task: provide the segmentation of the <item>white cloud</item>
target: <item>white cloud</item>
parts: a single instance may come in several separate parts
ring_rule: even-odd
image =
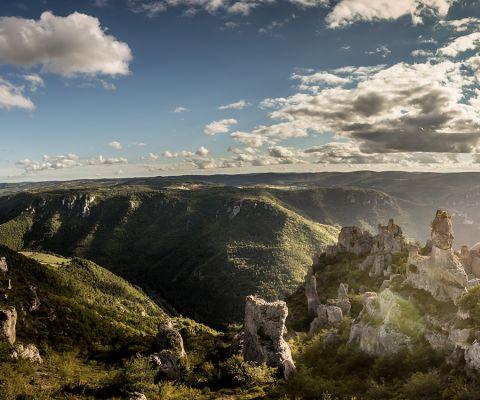
[[[48,170],[53,170],[71,168],[81,165],[79,161],[79,157],[74,154],[66,154],[68,155],[52,156],[44,155],[42,161],[38,161],[27,159],[20,160],[15,163],[16,167],[20,168],[26,173],[31,173]]]
[[[457,38],[450,42],[447,46],[440,48],[437,52],[439,55],[451,57],[455,57],[462,53],[466,51],[475,49],[479,46],[480,42],[480,32],[475,32],[468,35],[462,36]]]
[[[467,17],[467,18],[460,19],[458,20],[454,20],[440,21],[440,24],[451,28],[455,31],[458,32],[462,32],[466,31],[471,28],[475,28],[479,26],[480,26],[480,18],[471,17]]]
[[[44,81],[38,74],[26,74],[28,75],[23,75],[23,79],[29,84],[29,87],[30,91],[35,92],[37,89],[45,86]]]
[[[204,126],[204,133],[208,135],[214,135],[218,134],[227,133],[230,131],[230,127],[233,125],[237,124],[237,120],[232,118],[228,119],[225,119],[217,121],[214,121]]]
[[[188,108],[180,106],[176,107],[173,111],[173,113],[180,113],[189,112],[190,110]]]
[[[117,141],[111,141],[113,142],[109,142],[107,145],[112,148],[116,150],[122,150],[123,147],[121,143]]]
[[[195,155],[199,156],[200,157],[204,157],[208,156],[209,152],[209,150],[203,146],[202,146],[195,151]]]
[[[327,23],[330,28],[337,28],[346,26],[355,22],[364,21],[387,20],[395,20],[405,16],[410,15],[414,24],[422,22],[422,14],[425,12],[443,17],[447,15],[449,9],[454,0],[352,0],[340,0],[326,18]]]
[[[352,73],[350,87],[328,87],[312,93],[297,93],[287,98],[268,99],[268,104],[275,109],[269,114],[274,123],[257,127],[250,132],[243,132],[240,138],[255,139],[257,143],[247,144],[253,147],[261,146],[269,140],[277,145],[280,141],[294,137],[303,137],[312,133],[333,134],[353,139],[361,144],[361,150],[366,153],[419,152],[453,152],[464,153],[480,151],[480,114],[477,108],[463,101],[465,87],[471,85],[474,74],[464,69],[464,64],[447,61],[437,63],[410,64],[402,63],[361,74]]]
[[[240,110],[245,108],[251,105],[250,103],[245,100],[239,100],[239,101],[225,105],[220,106],[218,109],[221,110],[229,110],[233,109],[236,110]]]
[[[366,52],[367,55],[379,55],[384,58],[388,57],[391,52],[391,50],[385,45],[384,45],[377,47],[375,50]]]
[[[173,152],[168,150],[163,152],[162,155],[166,158],[179,158],[200,157],[207,157],[209,154],[209,150],[203,146],[201,146],[195,151],[190,151],[184,150],[177,152]]]
[[[149,153],[148,155],[148,159],[153,161],[158,160],[160,156],[157,154],[153,153]]]
[[[98,157],[88,160],[87,163],[89,165],[113,165],[124,164],[128,164],[128,160],[126,158],[120,157],[105,158],[104,156],[100,155]]]
[[[0,17],[0,64],[12,64],[27,67],[41,65],[43,71],[62,75],[67,77],[81,74],[90,75],[125,75],[129,73],[129,63],[132,58],[131,50],[127,44],[119,41],[115,37],[106,34],[97,18],[76,12],[65,17],[57,16],[48,11],[41,14],[40,19],[36,20],[14,17]]]
[[[23,87],[16,86],[0,77],[0,108],[10,110],[15,108],[19,108],[31,111],[35,109],[33,102],[27,97],[23,93]]]

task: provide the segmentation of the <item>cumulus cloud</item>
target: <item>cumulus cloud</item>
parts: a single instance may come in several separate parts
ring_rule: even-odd
[[[470,50],[474,50],[479,46],[480,42],[480,32],[475,32],[468,35],[462,36],[457,38],[450,42],[447,46],[440,48],[437,52],[438,55],[446,56],[451,57],[455,57],[464,52]]]
[[[466,31],[471,28],[475,28],[479,26],[480,26],[480,18],[470,17],[465,18],[456,20],[448,20],[440,21],[440,24],[444,26],[452,28],[454,31],[458,32],[462,32]]]
[[[174,152],[167,150],[162,153],[163,157],[168,158],[179,158],[200,157],[207,157],[209,154],[209,150],[203,146],[201,146],[195,151],[191,151],[183,150],[178,152]]]
[[[268,125],[262,125],[242,135],[253,135],[257,140],[257,145],[263,145],[267,139],[277,142],[294,137],[302,137],[314,133],[328,133],[353,139],[359,143],[363,153],[432,152],[470,153],[478,151],[480,139],[480,116],[477,108],[463,101],[465,87],[470,85],[473,78],[465,72],[462,63],[444,61],[439,63],[408,64],[402,63],[380,69],[358,78],[353,78],[349,87],[328,87],[314,93],[298,93],[278,101],[270,99],[269,104],[275,108],[270,114],[271,119],[281,121]]]
[[[250,103],[245,100],[239,100],[239,101],[225,105],[220,106],[218,109],[221,110],[232,110],[230,109],[236,110],[240,110],[245,108],[251,105]]]
[[[75,154],[66,154],[68,155],[52,156],[45,155],[41,161],[26,159],[20,160],[15,163],[16,167],[20,168],[26,173],[31,173],[48,170],[53,170],[71,168],[82,165],[79,161],[79,157]]]
[[[98,155],[100,156],[88,160],[85,164],[92,165],[111,165],[128,164],[128,159],[121,157],[117,157],[107,158],[101,155]]]
[[[97,18],[76,12],[65,17],[57,16],[49,11],[42,13],[39,20],[28,19],[15,17],[0,17],[0,64],[10,64],[28,67],[40,65],[44,71],[68,77],[78,75],[125,75],[129,73],[129,63],[132,58],[131,50],[127,44],[117,40],[114,36],[107,34]]]
[[[440,17],[446,17],[450,7],[454,0],[397,0],[393,1],[387,0],[341,0],[335,6],[332,11],[328,14],[326,19],[327,23],[330,28],[337,28],[346,26],[359,21],[395,20],[407,15],[411,16],[413,23],[417,24],[422,22],[422,14],[426,13],[438,15]]]
[[[35,107],[33,103],[29,98],[25,96],[23,92],[24,88],[20,86],[16,86],[0,77],[0,108],[8,110],[12,109],[17,108],[33,111]]]
[[[109,142],[107,145],[112,148],[116,150],[122,150],[123,147],[121,143],[117,141],[111,141],[113,142]]]
[[[225,119],[217,121],[214,121],[204,126],[204,133],[207,135],[214,135],[218,134],[227,133],[230,131],[230,127],[233,125],[237,124],[237,120],[232,118],[228,119]]]

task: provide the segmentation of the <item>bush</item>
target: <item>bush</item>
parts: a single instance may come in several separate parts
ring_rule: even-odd
[[[433,400],[442,400],[442,392],[443,388],[441,378],[437,372],[432,372],[424,373],[418,372],[413,374],[407,382],[403,386],[403,392],[406,398],[410,400],[422,400],[426,399]]]
[[[244,387],[250,387],[266,385],[274,382],[275,380],[276,369],[268,367],[265,365],[257,365],[243,360],[242,356],[238,355],[234,355],[220,365],[223,380],[227,385],[235,387],[243,386]]]

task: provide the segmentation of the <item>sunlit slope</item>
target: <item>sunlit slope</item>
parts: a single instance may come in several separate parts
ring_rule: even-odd
[[[51,191],[0,198],[0,241],[15,248],[44,249],[71,256],[79,256],[91,259],[143,287],[151,293],[165,299],[180,312],[208,323],[218,325],[241,320],[244,296],[255,293],[268,298],[281,298],[291,293],[303,279],[312,254],[334,241],[338,233],[337,228],[316,222],[297,212],[269,191],[255,188],[242,190],[233,188],[209,187],[154,190],[147,188],[122,187],[113,189]]]

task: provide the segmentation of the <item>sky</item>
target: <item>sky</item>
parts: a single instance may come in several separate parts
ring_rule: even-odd
[[[280,171],[422,170],[443,171],[480,170],[480,0],[62,0],[2,0],[0,10],[0,181],[13,181],[142,176]]]

